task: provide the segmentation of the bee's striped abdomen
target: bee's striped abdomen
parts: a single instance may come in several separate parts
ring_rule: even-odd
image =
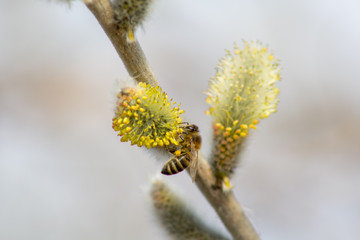
[[[187,168],[189,166],[190,162],[187,155],[180,155],[182,156],[172,158],[165,163],[161,172],[163,174],[168,175],[172,175],[180,172]]]

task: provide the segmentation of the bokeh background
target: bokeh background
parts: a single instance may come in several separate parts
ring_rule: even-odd
[[[207,0],[157,0],[149,20],[136,33],[156,76],[166,92],[178,102],[182,103],[188,120],[199,125],[204,139],[203,153],[209,154],[211,139],[211,120],[204,113],[207,108],[204,92],[207,88],[209,78],[214,75],[217,62],[235,42],[259,40],[268,45],[281,61],[282,80],[279,84],[281,91],[278,112],[260,123],[258,130],[253,132],[234,181],[235,193],[263,239],[273,240],[336,239],[360,239],[360,74],[360,2],[356,0],[333,1],[317,0],[294,1],[280,0],[227,0],[223,1]],[[8,240],[151,239],[168,239],[152,213],[148,193],[151,179],[158,174],[163,164],[145,151],[121,142],[111,127],[114,97],[118,84],[129,78],[114,49],[95,19],[81,2],[75,2],[71,7],[54,1],[0,0],[0,239]],[[170,177],[163,177],[185,200],[188,205],[209,224],[227,234],[219,219],[185,173]]]

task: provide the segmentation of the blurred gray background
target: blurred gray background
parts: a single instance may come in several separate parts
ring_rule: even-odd
[[[360,2],[356,0],[335,1],[237,0],[216,1],[212,0],[157,0],[150,18],[136,34],[159,81],[166,92],[183,106],[188,120],[199,125],[204,139],[203,152],[208,155],[211,138],[211,119],[203,113],[208,107],[204,100],[209,78],[214,75],[217,62],[235,42],[259,40],[268,45],[281,61],[282,81],[278,84],[281,92],[277,113],[260,122],[258,130],[253,131],[241,165],[233,182],[235,193],[263,239],[271,240],[338,239],[360,239],[360,93],[359,61],[360,51]],[[159,174],[162,164],[144,150],[120,142],[112,128],[114,94],[118,83],[129,78],[122,63],[96,20],[80,1],[70,7],[52,1],[0,0],[0,239],[4,240],[153,239],[168,239],[152,214],[148,193],[151,179]],[[219,219],[186,174],[180,174],[173,177],[163,177],[207,223],[227,234]]]

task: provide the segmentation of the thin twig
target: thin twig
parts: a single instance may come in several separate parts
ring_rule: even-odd
[[[209,202],[216,211],[226,227],[232,235],[235,240],[258,240],[259,238],[252,225],[246,216],[243,210],[236,200],[232,192],[225,193],[218,189],[213,188],[215,181],[215,177],[209,164],[202,154],[199,154],[199,169],[197,174],[196,183],[198,187]],[[159,85],[150,67],[147,62],[144,54],[138,42],[130,43],[126,40],[126,36],[118,31],[115,24],[113,22],[113,14],[109,0],[85,0],[85,4],[97,19],[112,43],[122,60],[129,74],[138,81],[148,83],[154,86]]]
[[[113,20],[113,13],[110,2],[109,0],[84,0],[86,5],[96,18],[110,40],[115,48],[118,54],[122,60],[130,76],[139,82],[144,82],[154,86],[159,85],[153,73],[139,44],[137,41],[131,43],[127,41],[127,36],[118,30]]]
[[[200,160],[196,181],[197,186],[215,210],[228,230],[231,234],[235,240],[258,240],[260,239],[254,228],[236,199],[232,192],[222,192],[221,190],[214,188],[216,180],[215,176],[208,162],[200,152],[199,157],[199,162]]]

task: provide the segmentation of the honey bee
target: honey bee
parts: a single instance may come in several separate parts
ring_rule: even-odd
[[[198,167],[198,152],[201,147],[201,137],[199,134],[199,129],[197,125],[186,123],[181,123],[184,125],[180,127],[184,130],[179,137],[179,146],[171,146],[167,148],[168,152],[174,156],[168,160],[164,165],[161,173],[167,175],[172,175],[180,172],[189,167],[190,175],[194,182],[196,175]]]

